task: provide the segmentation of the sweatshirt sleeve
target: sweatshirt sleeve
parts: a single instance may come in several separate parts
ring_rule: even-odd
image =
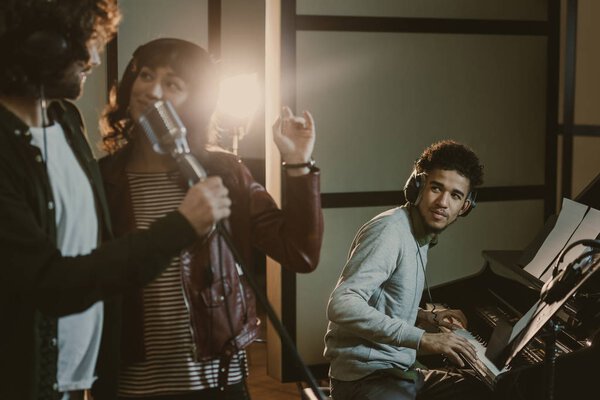
[[[337,285],[330,298],[327,313],[330,321],[360,337],[373,342],[417,349],[424,331],[403,319],[390,317],[373,306],[378,299],[372,297],[378,292],[380,296],[386,296],[385,292],[379,290],[392,275],[403,257],[402,246],[404,236],[399,228],[384,218],[379,218],[371,221],[361,228],[354,240],[350,256],[343,270]]]

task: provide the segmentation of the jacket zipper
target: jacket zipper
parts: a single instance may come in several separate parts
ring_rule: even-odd
[[[239,288],[241,295],[242,305],[244,312],[244,323],[245,325],[248,321],[248,311],[245,296],[245,291],[242,282],[242,278],[243,274],[241,273],[240,272],[240,267],[239,267],[237,262],[234,261],[235,265],[235,268],[238,275],[238,282]]]
[[[181,262],[181,255],[180,258],[180,270],[181,288],[184,300],[188,315],[189,327],[190,335],[191,333],[192,344],[191,348],[193,356],[193,362],[199,362],[197,355],[196,335],[194,330],[191,312],[191,308],[187,294],[185,288],[185,283],[183,277],[183,266]]]

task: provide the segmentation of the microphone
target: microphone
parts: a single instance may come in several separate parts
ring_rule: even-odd
[[[176,160],[182,173],[187,180],[190,187],[194,184],[207,178],[207,174],[205,170],[196,158],[191,152],[186,138],[187,130],[173,106],[169,101],[159,100],[153,104],[139,117],[138,122],[149,139],[155,151],[162,154],[168,154]]]

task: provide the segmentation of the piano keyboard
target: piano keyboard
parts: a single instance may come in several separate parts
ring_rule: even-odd
[[[486,344],[480,339],[467,330],[463,329],[458,329],[453,331],[456,334],[467,339],[471,345],[475,348],[478,360],[476,364],[471,363],[466,358],[462,358],[466,363],[471,366],[485,383],[493,389],[497,376],[509,370],[509,367],[505,367],[501,370],[496,367],[491,360],[490,360],[485,356],[486,350]]]

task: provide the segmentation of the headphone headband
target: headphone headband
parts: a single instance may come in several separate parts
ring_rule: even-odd
[[[423,189],[426,183],[427,173],[425,172],[418,173],[415,165],[411,174],[405,184],[403,191],[407,202],[415,207],[420,202]],[[474,190],[470,190],[465,201],[469,203],[468,207],[458,216],[465,217],[476,207],[476,202],[477,192]]]

